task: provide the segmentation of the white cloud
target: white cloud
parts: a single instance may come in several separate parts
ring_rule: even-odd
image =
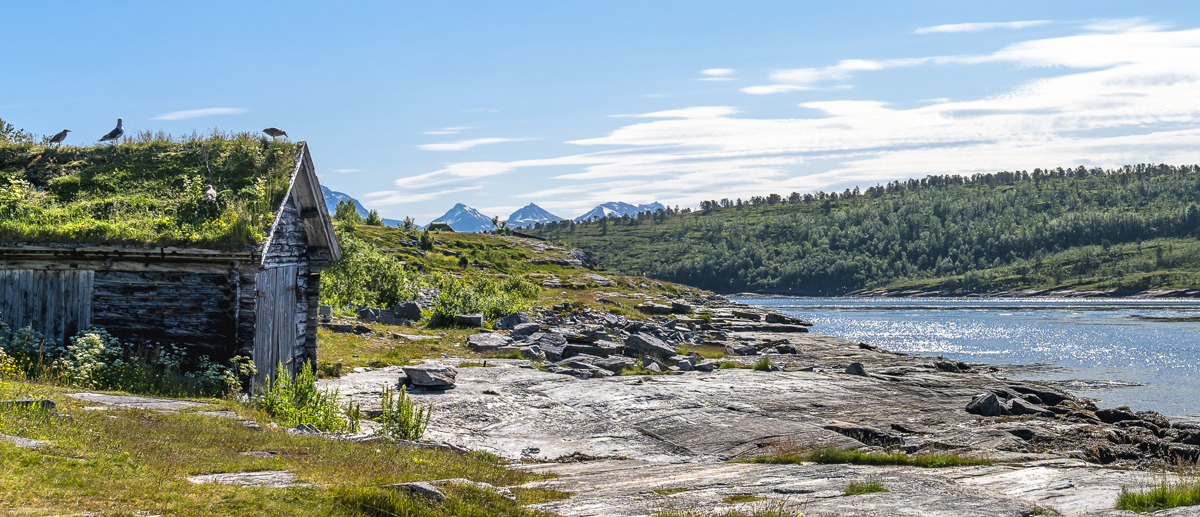
[[[806,86],[790,85],[767,85],[763,86],[755,86],[743,88],[739,91],[750,94],[760,95],[789,92],[794,91],[815,90],[816,88]]]
[[[438,130],[428,131],[421,133],[428,135],[442,135],[457,134],[464,130],[475,129],[472,127],[447,127]]]
[[[348,168],[344,168],[342,169],[334,169],[333,172],[344,174],[359,172],[362,170],[358,169]]]
[[[731,81],[736,80],[736,78],[726,77],[704,77],[696,80],[703,81]]]
[[[568,142],[598,150],[563,156],[507,162],[455,163],[435,172],[398,180],[401,190],[421,185],[443,190],[479,184],[480,178],[502,174],[519,176],[544,167],[554,171],[551,179],[516,197],[529,199],[563,216],[580,213],[600,202],[615,200],[692,205],[702,200],[862,186],[931,174],[962,174],[1076,165],[1108,167],[1132,163],[1200,163],[1200,29],[1170,30],[1133,23],[1121,32],[1094,32],[1021,42],[981,55],[919,57],[895,60],[847,60],[828,67],[776,72],[797,87],[838,80],[891,67],[954,64],[964,74],[1005,74],[998,67],[976,68],[982,63],[1009,63],[1018,67],[1045,67],[1050,73],[993,96],[936,100],[915,94],[916,106],[903,99],[835,99],[800,104],[819,114],[784,118],[751,118],[733,106],[695,106],[628,116],[636,119],[607,135]]]
[[[446,195],[479,189],[483,186],[462,186],[452,188],[430,191],[381,191],[368,193],[363,196],[367,198],[380,198],[378,199],[370,199],[363,203],[367,207],[376,207],[418,202],[425,201]]]
[[[1000,22],[966,23],[941,25],[919,28],[913,32],[917,34],[936,33],[947,33],[976,32],[993,29],[1019,29],[1051,23],[1049,20],[1032,20],[1028,21]]]
[[[722,68],[714,68],[701,71],[702,75],[715,76],[727,76],[735,74],[736,71],[734,69]]]
[[[240,114],[248,111],[243,108],[206,108],[204,109],[177,111],[171,112],[152,118],[152,120],[182,120],[217,115],[221,115]]]
[[[460,151],[465,150],[482,145],[498,143],[522,141],[537,140],[533,138],[481,138],[477,139],[437,144],[427,144],[415,146],[419,149],[431,151]]]

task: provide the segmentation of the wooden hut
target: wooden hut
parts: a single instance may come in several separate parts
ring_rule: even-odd
[[[206,354],[219,361],[237,355],[250,355],[258,369],[257,384],[273,376],[279,363],[292,374],[303,360],[315,364],[317,349],[317,318],[320,272],[332,266],[341,255],[307,145],[302,143],[282,201],[263,243],[241,250],[82,244],[0,244],[0,318],[12,328],[31,326],[51,342],[64,344],[79,331],[99,325],[117,338],[139,342],[168,342],[184,346],[190,354]]]

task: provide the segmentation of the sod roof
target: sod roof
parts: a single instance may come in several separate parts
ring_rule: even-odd
[[[116,245],[186,246],[208,248],[242,248],[262,242],[287,189],[304,144],[259,138],[248,133],[230,134],[215,133],[206,137],[175,140],[163,135],[144,134],[115,146],[57,147],[30,143],[0,144],[0,243],[78,243]],[[205,191],[210,183],[218,194],[216,202],[206,200]]]

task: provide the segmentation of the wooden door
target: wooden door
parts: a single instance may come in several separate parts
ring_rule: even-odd
[[[69,344],[69,338],[90,327],[92,320],[92,301],[94,278],[94,271],[86,270],[0,270],[0,320],[8,324],[13,331],[29,326],[43,334],[47,343],[56,343],[63,346]]]
[[[255,381],[255,386],[266,386],[279,374],[293,375],[295,371],[295,352],[297,337],[297,327],[296,323],[298,266],[291,265],[262,270],[256,277],[257,300],[255,326],[254,353],[253,359],[258,371]],[[280,364],[284,366],[283,372],[277,371]]]

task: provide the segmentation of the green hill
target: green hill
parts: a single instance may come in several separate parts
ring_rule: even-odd
[[[1200,166],[1137,165],[1111,170],[1077,168],[994,173],[970,176],[936,176],[835,193],[774,195],[747,200],[705,201],[699,210],[670,210],[582,223],[550,223],[532,231],[540,236],[591,250],[605,267],[629,274],[639,274],[727,293],[745,291],[802,294],[841,294],[860,289],[971,291],[1034,289],[1140,290],[1200,287],[1200,243],[1196,240],[1200,218]]]

